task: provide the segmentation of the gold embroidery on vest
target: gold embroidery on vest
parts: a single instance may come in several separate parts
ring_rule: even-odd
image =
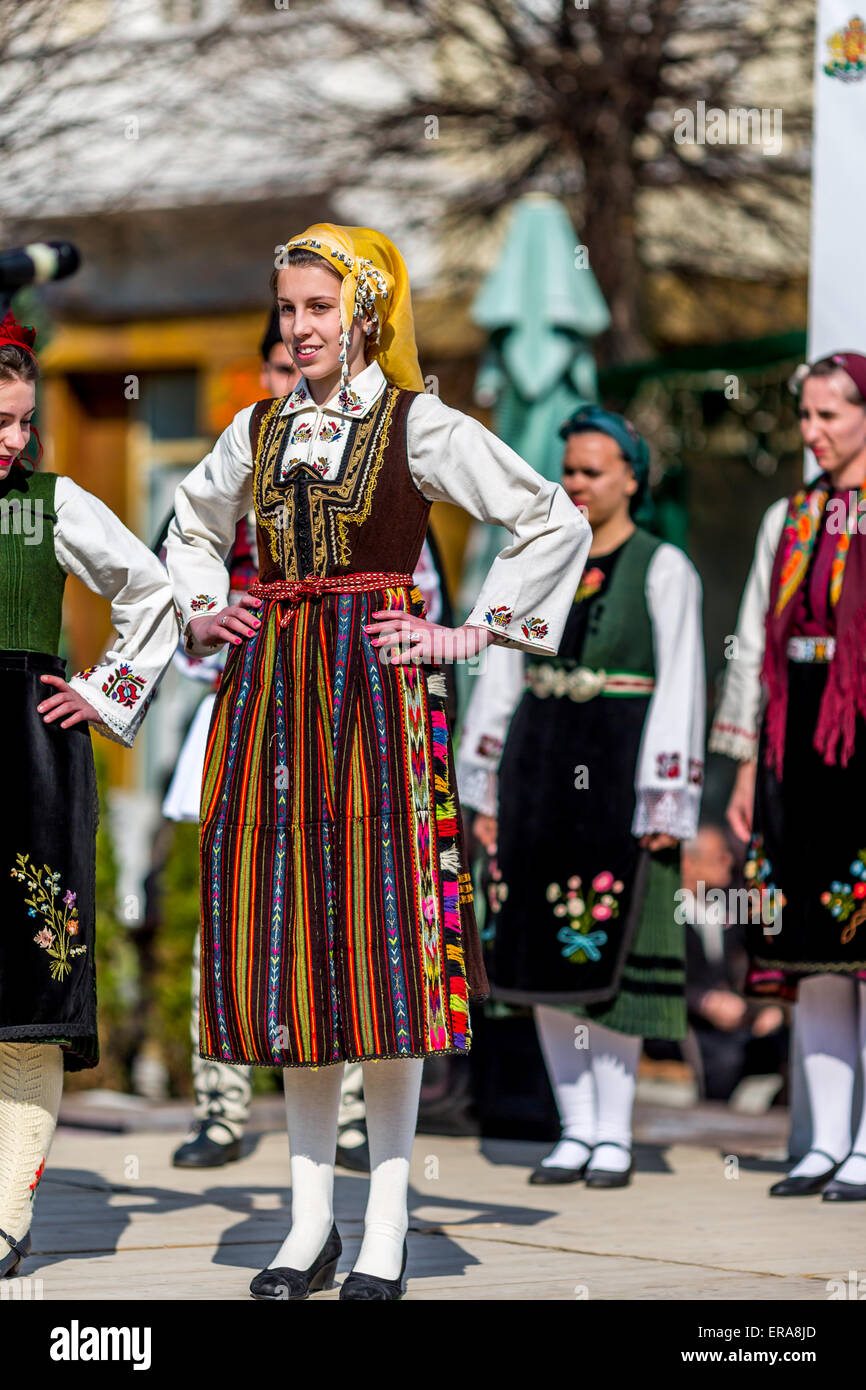
[[[385,451],[388,445],[391,421],[399,393],[395,390],[389,392],[377,434],[378,436],[371,451],[372,461],[361,495],[359,506],[352,512],[336,516],[336,547],[339,565],[349,565],[349,543],[347,530],[350,525],[361,526],[369,518],[374,492],[383,463]]]
[[[254,502],[257,519],[263,531],[267,534],[272,558],[286,577],[297,577],[296,573],[288,576],[285,550],[287,537],[293,536],[294,516],[294,494],[292,489],[276,491],[273,482],[290,416],[280,415],[285,399],[277,398],[271,404],[264,416],[258,438],[254,477]],[[291,563],[294,569],[294,554]]]
[[[387,449],[391,420],[400,394],[398,388],[388,387],[376,408],[358,422],[348,461],[341,468],[341,479],[311,481],[306,490],[314,575],[325,575],[335,566],[347,566],[352,561],[348,527],[362,524],[370,517],[375,489]],[[296,488],[276,488],[275,483],[290,417],[280,415],[285,400],[275,400],[265,413],[259,434],[254,477],[254,499],[257,519],[268,537],[271,556],[287,580],[299,578],[295,540],[297,521]],[[297,505],[305,505],[301,496]]]

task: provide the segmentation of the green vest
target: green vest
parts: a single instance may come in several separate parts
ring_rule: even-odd
[[[581,665],[594,669],[602,668],[609,672],[622,671],[651,676],[655,673],[652,625],[646,598],[646,575],[652,557],[662,541],[637,528],[625,544],[615,564],[611,578],[602,595],[597,599],[589,599],[590,604],[598,602],[600,610],[596,620],[591,616],[580,659]]]
[[[56,559],[54,540],[56,475],[49,473],[28,473],[14,465],[7,478],[0,483],[0,649],[38,652],[58,656],[60,638],[63,594],[66,574]]]
[[[648,566],[661,540],[638,528],[623,546],[603,594],[581,600],[592,607],[579,659],[539,654],[526,657],[529,669],[547,665],[567,673],[583,667],[592,671],[604,670],[609,676],[624,673],[636,676],[653,677],[655,673],[652,623],[647,603],[645,587]],[[592,565],[591,557],[587,563],[589,569]]]

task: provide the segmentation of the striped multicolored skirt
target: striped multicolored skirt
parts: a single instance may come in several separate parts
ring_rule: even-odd
[[[374,611],[393,607],[423,616],[423,601],[410,576],[354,576],[257,588],[264,598],[258,631],[230,652],[212,717],[205,763],[201,820],[202,945],[201,1054],[220,1061],[275,1066],[318,1066],[349,1061],[465,1052],[470,1044],[468,993],[483,995],[484,979],[467,982],[466,955],[478,956],[471,886],[464,856],[442,673],[431,667],[392,664],[364,630]]]

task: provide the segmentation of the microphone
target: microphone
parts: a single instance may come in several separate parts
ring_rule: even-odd
[[[72,243],[61,241],[33,242],[27,246],[0,252],[0,291],[11,292],[26,286],[65,278],[73,274],[79,267],[81,258],[78,250]]]

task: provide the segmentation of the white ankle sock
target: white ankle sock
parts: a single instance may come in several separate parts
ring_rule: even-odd
[[[62,1091],[63,1069],[61,1049],[56,1044],[0,1043],[0,1227],[16,1240],[21,1240],[30,1228],[34,1197],[53,1138]],[[0,1259],[10,1253],[7,1243],[0,1238]]]
[[[845,1182],[860,1185],[866,1184],[866,1087],[864,1087],[863,1105],[856,1134],[852,1146],[852,1156],[846,1160],[836,1177]],[[857,982],[858,1004],[858,1026],[861,1075],[866,1079],[866,982]]]
[[[615,1172],[624,1172],[631,1162],[632,1118],[637,1072],[642,1049],[642,1039],[616,1031],[594,1021],[590,1026],[590,1058],[595,1085],[597,1110],[596,1141],[587,1170],[602,1169]]]
[[[317,1068],[283,1068],[290,1158],[292,1197],[292,1224],[288,1234],[268,1267],[285,1267],[300,1270],[308,1269],[325,1244],[333,1223],[333,1192],[338,1116],[343,1068],[339,1064]]]
[[[844,977],[821,975],[804,979],[798,987],[797,1022],[802,1042],[805,1074],[812,1118],[812,1141],[810,1150],[789,1172],[792,1177],[815,1177],[830,1168],[830,1157],[838,1163],[849,1152],[853,1090],[858,1049],[857,983]]]
[[[576,1046],[577,1042],[586,1041],[589,1035],[583,1030],[590,1026],[567,1011],[547,1006],[535,1006],[533,1011],[540,1043],[561,1121],[562,1137],[552,1151],[542,1161],[542,1165],[577,1169],[586,1164],[594,1138],[596,1121],[595,1086],[591,1068],[590,1048]]]
[[[421,1057],[363,1062],[363,1082],[371,1165],[370,1189],[366,1210],[362,1245],[353,1267],[354,1271],[393,1280],[399,1278],[408,1223],[407,1200],[410,1162],[416,1127],[423,1063]]]

